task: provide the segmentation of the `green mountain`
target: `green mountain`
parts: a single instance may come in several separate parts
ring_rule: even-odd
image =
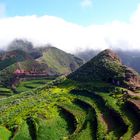
[[[76,70],[78,68],[83,64],[83,61],[79,58],[74,56],[54,47],[46,47],[48,48],[43,48],[39,50],[42,52],[42,57],[38,58],[37,61],[43,64],[47,64],[49,68],[53,69],[53,70],[57,72],[55,73],[63,74],[67,74],[71,72]]]
[[[117,55],[117,54],[112,51],[108,49],[100,53],[92,59],[82,66],[77,70],[68,76],[69,78],[74,80],[83,82],[88,81],[94,81],[99,80],[111,83],[115,85],[121,86],[124,87],[131,89],[139,88],[140,86],[140,77],[138,73],[134,70],[133,69],[122,64],[121,61]]]
[[[30,73],[30,77],[38,78],[43,76],[45,77],[63,75],[68,74],[80,67],[83,63],[83,61],[82,60],[78,58],[59,49],[50,46],[34,48],[33,44],[31,42],[24,40],[14,40],[9,46],[7,51],[1,53],[0,56],[0,83],[5,86],[13,86],[14,83],[20,81],[20,78],[18,73],[16,76],[16,72],[22,72],[22,79],[26,80],[27,76],[28,78]]]
[[[32,59],[31,56],[24,52],[25,51],[19,50],[15,50],[11,51],[5,52],[0,55],[0,70],[2,70],[11,65],[17,62],[21,62],[27,60],[28,58],[28,60]]]
[[[53,47],[49,45],[47,46],[37,47],[35,48],[32,43],[26,40],[17,39],[13,41],[12,41],[8,47],[9,52],[14,51],[20,51],[25,53],[31,57],[33,59],[42,65],[46,65],[56,73],[61,74],[68,74],[73,71],[74,71],[78,68],[83,64],[83,60],[79,59],[81,58],[75,57],[75,56],[65,52],[57,48]],[[16,54],[19,56],[20,56],[20,54]]]
[[[114,49],[116,50],[112,50],[117,53],[117,54],[121,59],[123,64],[127,65],[127,66],[131,67],[136,70],[136,71],[140,73],[140,60],[139,62],[140,58],[140,51],[138,50],[126,50]],[[95,56],[100,52],[102,51],[100,50],[87,49],[87,50],[79,52],[76,52],[75,55],[80,58],[84,60],[86,62],[93,58]]]
[[[121,72],[121,67],[125,67],[121,63],[119,58],[113,52],[109,50],[105,50],[90,61],[82,66],[77,70],[68,76],[67,77],[63,76],[51,81],[47,81],[46,84],[36,88],[37,89],[26,90],[19,94],[0,100],[0,139],[5,140],[63,140],[106,140],[124,140],[139,139],[140,129],[140,95],[140,90],[135,93],[129,90],[118,85],[117,86],[108,81],[108,77],[105,77],[106,75],[108,76],[108,70],[113,77],[113,73],[120,78]],[[99,75],[105,69],[104,78]],[[96,70],[96,75],[94,74],[95,78],[91,75],[94,73],[93,68]],[[27,86],[31,86],[31,83],[27,83],[23,82]],[[34,84],[39,81],[32,81]],[[105,66],[103,65],[105,62]]]

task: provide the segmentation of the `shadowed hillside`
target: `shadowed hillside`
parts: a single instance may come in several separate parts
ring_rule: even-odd
[[[126,87],[130,89],[134,89],[140,87],[140,78],[137,72],[133,70],[133,69],[122,64],[120,59],[117,55],[117,54],[112,51],[108,49],[108,50],[103,51],[96,56],[88,62],[82,66],[77,70],[68,76],[70,78],[77,81],[81,81],[81,82],[98,80],[105,81],[111,83],[115,85]]]
[[[139,62],[140,58],[140,51],[138,50],[127,50],[129,51],[125,50],[118,50],[120,49],[116,50],[118,49],[114,50],[121,59],[123,64],[133,68],[134,69],[138,72],[140,73],[140,60]],[[87,50],[80,52],[75,53],[75,55],[82,59],[86,62],[93,58],[95,56],[101,51],[99,50],[94,50],[90,49],[92,50]]]

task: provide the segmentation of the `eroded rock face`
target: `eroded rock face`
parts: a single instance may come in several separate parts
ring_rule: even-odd
[[[125,66],[124,65],[125,71],[125,79],[129,84],[130,86],[135,88],[136,87],[140,87],[140,77],[138,73],[136,71],[129,67]]]
[[[68,78],[79,81],[84,82],[91,82],[94,80],[100,80],[108,82],[113,84],[131,89],[133,88],[134,89],[138,87],[140,87],[140,77],[138,73],[134,70],[122,64],[120,59],[116,53],[109,49],[103,51],[89,61],[77,70],[68,76]]]

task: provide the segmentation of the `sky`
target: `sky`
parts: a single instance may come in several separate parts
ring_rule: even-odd
[[[5,48],[13,39],[17,38],[21,38],[26,39],[33,42],[35,46],[44,45],[48,43],[53,45],[63,50],[68,52],[81,51],[87,49],[101,49],[110,48],[133,49],[140,49],[140,38],[139,40],[140,32],[140,0],[0,0],[0,48]]]

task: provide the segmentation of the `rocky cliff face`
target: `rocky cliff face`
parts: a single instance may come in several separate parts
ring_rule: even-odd
[[[140,87],[140,78],[137,72],[132,69],[132,68],[125,66],[124,65],[125,71],[125,79],[130,85],[134,85],[136,87]]]
[[[132,89],[134,89],[140,87],[140,77],[138,73],[131,68],[128,67],[122,64],[120,59],[117,55],[116,53],[115,53],[111,50],[108,49],[103,51],[96,56],[81,67],[77,70],[68,76],[71,79],[83,82],[86,81],[92,82],[94,80],[100,80],[111,83],[115,85],[126,87]]]

